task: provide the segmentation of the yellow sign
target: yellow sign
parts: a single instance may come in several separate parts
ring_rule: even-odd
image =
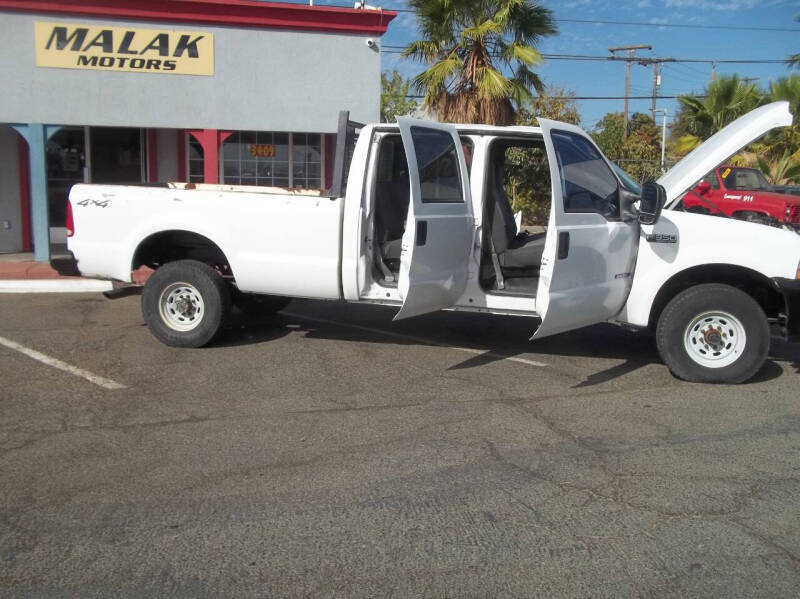
[[[250,153],[252,157],[262,157],[271,158],[275,156],[275,146],[271,144],[250,144]]]
[[[726,168],[724,172],[721,175],[723,179],[726,179],[730,173],[731,171],[731,169],[730,168]]]
[[[214,49],[213,34],[205,32],[195,32],[125,27],[111,27],[81,24],[35,22],[36,65],[42,67],[192,75],[214,75]]]

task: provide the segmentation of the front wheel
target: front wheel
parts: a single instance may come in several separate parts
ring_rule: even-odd
[[[221,328],[230,309],[230,298],[229,291],[222,276],[213,268],[201,262],[190,260],[181,260],[166,264],[157,269],[147,281],[142,297],[142,310],[145,321],[153,335],[167,345],[178,347],[201,347],[211,341]]]
[[[752,377],[762,366],[768,353],[770,338],[768,321],[763,309],[751,296],[732,286],[721,284],[702,284],[688,288],[674,297],[667,305],[659,317],[656,332],[656,341],[660,355],[673,374],[685,381],[711,383],[741,383]]]

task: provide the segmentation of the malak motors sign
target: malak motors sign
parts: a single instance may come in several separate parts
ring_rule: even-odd
[[[43,67],[193,75],[214,75],[214,56],[213,33],[82,25],[59,23],[35,22],[36,66]]]

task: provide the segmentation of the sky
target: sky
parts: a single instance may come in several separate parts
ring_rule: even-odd
[[[558,35],[544,39],[538,49],[545,54],[608,56],[610,47],[649,43],[653,50],[639,50],[636,55],[641,57],[711,60],[784,60],[790,55],[800,52],[800,23],[794,19],[800,15],[800,0],[543,0],[538,3],[552,10],[557,21]],[[536,69],[544,82],[574,91],[577,96],[625,96],[625,62],[549,60]],[[403,46],[419,37],[413,13],[401,12],[392,22],[382,40],[382,67],[384,71],[396,68],[408,79],[423,70],[423,64],[400,58],[390,47]],[[701,93],[711,78],[711,63],[663,63],[660,94],[672,96],[684,93]],[[743,77],[757,77],[760,85],[767,87],[770,81],[792,73],[785,64],[717,64],[716,74],[738,74]],[[648,96],[647,100],[631,100],[630,112],[650,112],[654,67],[633,64],[631,72],[631,95]],[[623,112],[623,100],[583,100],[578,102],[584,128],[590,130],[607,112]],[[677,111],[677,100],[661,98],[656,105],[671,117]],[[373,0],[369,4],[388,9],[407,8],[406,0],[386,0],[383,4]],[[635,25],[603,24],[596,21],[631,21],[648,23],[648,26]],[[345,4],[339,0],[316,0],[315,4]],[[565,19],[589,20],[593,23],[570,22]],[[691,28],[670,27],[673,24],[696,26]],[[764,28],[794,29],[790,31],[763,30]],[[732,27],[740,29],[715,29],[710,27]]]
[[[794,20],[800,13],[800,0],[587,0],[545,1],[541,5],[552,10],[556,19],[590,20],[594,23],[557,22],[559,35],[544,39],[538,49],[544,54],[559,54],[609,56],[608,47],[649,44],[653,50],[638,50],[636,55],[641,57],[711,60],[784,60],[790,55],[800,52],[800,23]],[[625,96],[625,62],[549,60],[536,70],[544,82],[574,91],[577,96]],[[684,93],[702,93],[711,77],[711,63],[663,63],[660,94],[672,96]],[[716,74],[738,74],[743,77],[758,77],[758,83],[766,87],[771,81],[791,73],[785,64],[716,64]],[[648,96],[647,100],[630,100],[630,112],[650,112],[654,67],[633,64],[631,71],[631,96]],[[418,38],[415,17],[410,13],[400,13],[381,40],[384,46],[400,46]],[[623,112],[624,101],[620,100],[586,100],[578,102],[584,129],[591,129],[607,112]],[[398,69],[409,78],[421,71],[423,65],[390,53],[387,47],[382,56],[383,70]],[[668,118],[677,111],[677,100],[663,99],[657,102],[657,108],[667,110]],[[632,21],[652,24],[647,26],[637,26],[597,23],[593,21]],[[405,0],[388,0],[383,8],[406,8]],[[670,24],[695,25],[699,28],[670,27]],[[757,28],[782,28],[796,31],[761,30]],[[738,27],[743,29],[714,29],[709,27]]]

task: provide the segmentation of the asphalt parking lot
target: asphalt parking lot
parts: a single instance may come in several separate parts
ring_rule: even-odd
[[[108,301],[98,294],[0,296],[0,410],[0,595],[7,597],[308,597],[603,597],[607,596],[798,597],[800,576],[800,349],[774,341],[769,362],[753,383],[734,387],[687,384],[674,379],[659,361],[650,339],[606,324],[529,344],[534,323],[528,319],[441,313],[392,324],[390,308],[294,301],[282,314],[250,323],[234,322],[214,346],[194,351],[160,345],[143,325],[137,296]]]

